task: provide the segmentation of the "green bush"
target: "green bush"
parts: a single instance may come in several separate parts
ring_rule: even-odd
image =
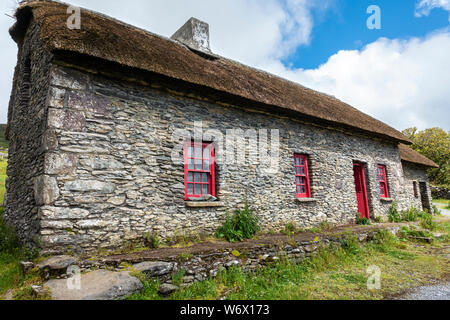
[[[256,234],[260,231],[259,218],[254,214],[253,210],[249,206],[247,202],[243,210],[236,210],[232,216],[228,213],[224,224],[220,227],[219,227],[216,233],[216,237],[220,239],[224,239],[230,242],[239,242],[245,239],[250,239]]]
[[[378,216],[374,218],[373,217],[373,221],[376,223],[383,223],[383,218],[379,216]]]
[[[0,211],[0,252],[9,253],[11,253],[17,250],[20,246],[18,238],[14,229],[14,228],[8,225],[4,222],[3,215],[3,208],[1,208]]]
[[[436,222],[433,221],[433,216],[430,214],[425,214],[421,216],[421,227],[428,230],[432,231],[436,230],[438,226]]]
[[[156,249],[160,247],[161,245],[161,241],[159,235],[156,233],[151,233],[149,232],[145,234],[144,237],[145,246],[151,248]]]
[[[425,238],[432,237],[432,235],[431,233],[427,231],[417,230],[410,229],[409,227],[402,227],[399,232],[400,235],[405,238],[408,237],[412,237]]]
[[[435,205],[433,207],[434,213],[437,217],[438,216],[442,215],[442,211]],[[450,209],[450,204],[447,204],[449,205],[445,208]]]
[[[284,234],[289,235],[293,233],[295,233],[296,229],[296,227],[294,223],[288,223],[285,227],[285,229],[281,232]]]
[[[361,225],[371,225],[371,223],[370,219],[363,217],[365,218],[361,218],[359,213],[357,213],[356,218],[356,224]]]
[[[418,221],[419,217],[421,216],[421,212],[417,209],[413,207],[412,207],[407,210],[402,212],[402,220],[408,222],[414,222]]]
[[[388,211],[389,221],[394,223],[398,223],[402,221],[402,218],[398,210],[398,206],[396,202],[394,202]]]

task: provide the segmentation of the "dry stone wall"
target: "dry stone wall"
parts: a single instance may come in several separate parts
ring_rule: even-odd
[[[39,41],[39,26],[32,22],[25,36],[22,46],[19,50],[18,61],[15,72],[13,89],[10,102],[8,130],[10,143],[7,173],[8,178],[6,184],[7,192],[5,198],[5,220],[16,227],[18,235],[23,242],[35,245],[39,244],[38,234],[40,229],[40,223],[38,217],[38,204],[49,200],[45,197],[57,197],[57,194],[42,194],[42,188],[55,182],[42,177],[44,168],[44,157],[45,151],[42,146],[42,138],[46,127],[47,111],[47,95],[49,87],[51,56]]]
[[[403,202],[411,204],[415,207],[422,209],[426,209],[433,213],[431,188],[429,184],[429,179],[427,173],[427,168],[407,162],[403,162],[404,177],[403,182],[404,185]]]

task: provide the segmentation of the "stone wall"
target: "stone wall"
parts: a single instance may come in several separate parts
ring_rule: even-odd
[[[439,187],[431,186],[431,191],[434,198],[439,199],[445,199],[450,200],[450,189],[448,189],[444,187]]]
[[[426,209],[433,214],[431,188],[430,190],[429,179],[427,173],[427,168],[407,162],[402,162],[403,164],[404,176],[403,183],[404,189],[403,187],[404,192],[401,196],[402,202],[406,204],[406,206],[413,206],[419,209]],[[409,208],[402,207],[402,210]]]
[[[279,244],[269,244],[251,245],[247,243],[242,245],[238,244],[230,244],[230,248],[222,249],[217,248],[202,252],[196,252],[190,253],[190,248],[186,248],[186,254],[181,256],[176,254],[166,254],[169,249],[165,252],[164,257],[159,257],[157,252],[164,249],[155,250],[155,252],[147,252],[154,257],[147,257],[139,253],[119,256],[113,256],[101,259],[95,259],[83,260],[78,263],[82,271],[86,272],[94,268],[114,268],[118,271],[122,270],[124,265],[133,265],[135,269],[160,280],[162,284],[172,284],[172,277],[182,269],[185,275],[182,280],[182,286],[187,286],[197,281],[201,281],[216,277],[219,272],[234,267],[241,267],[244,272],[248,273],[281,260],[288,260],[292,263],[299,263],[317,253],[319,249],[337,248],[347,241],[355,241],[364,244],[377,238],[379,232],[389,232],[396,236],[400,229],[400,225],[392,225],[390,226],[355,228],[350,232],[345,232],[328,235],[316,235],[304,236],[302,240],[296,238],[280,240]]]
[[[414,196],[409,188],[405,189],[404,175],[397,145],[315,126],[281,116],[268,115],[258,111],[186,98],[180,95],[83,73],[53,64],[51,72],[51,87],[49,91],[47,129],[43,138],[45,150],[44,173],[35,183],[43,191],[35,195],[41,205],[39,215],[41,223],[40,237],[45,253],[56,253],[70,250],[81,252],[120,247],[124,242],[140,239],[145,232],[158,233],[164,239],[184,232],[213,233],[224,218],[225,212],[243,206],[245,197],[261,218],[265,230],[281,228],[291,221],[300,227],[310,227],[325,221],[335,224],[344,224],[354,220],[357,210],[353,173],[353,161],[365,162],[371,216],[385,215],[393,200],[381,201],[377,173],[377,164],[386,165],[391,198],[399,202],[400,208],[408,208]],[[255,130],[264,129],[278,129],[280,138],[280,160],[278,173],[266,176],[259,165],[254,163],[217,163],[217,197],[222,207],[190,208],[184,202],[184,164],[171,161],[172,151],[183,138],[172,139],[178,128],[194,133],[194,122],[203,122],[203,130],[214,129],[225,135],[229,129]],[[293,152],[309,154],[312,196],[309,202],[297,202],[295,190],[293,160]]]
[[[23,45],[19,48],[18,61],[15,73],[15,81],[10,101],[8,130],[10,143],[9,148],[9,158],[7,172],[8,178],[6,183],[7,193],[5,197],[5,220],[15,226],[21,240],[26,243],[37,241],[35,236],[39,233],[40,225],[38,219],[38,208],[34,195],[35,180],[43,174],[44,152],[41,142],[47,119],[46,108],[47,103],[46,99],[49,88],[49,73],[51,56],[43,47],[39,40],[39,26],[32,23],[27,32],[23,41]],[[38,195],[40,190],[35,190]]]

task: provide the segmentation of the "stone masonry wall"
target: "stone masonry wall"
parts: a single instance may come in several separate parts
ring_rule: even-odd
[[[5,220],[16,227],[20,239],[27,244],[35,241],[40,228],[38,217],[38,208],[34,195],[35,180],[43,174],[44,166],[44,152],[41,141],[46,125],[47,116],[46,111],[46,101],[49,85],[49,78],[51,62],[51,56],[43,47],[39,40],[39,26],[32,22],[24,38],[23,46],[19,49],[18,62],[15,73],[15,82],[10,105],[9,126],[9,158],[7,172],[8,178],[6,184],[7,192],[5,198]],[[41,190],[36,190],[39,195]]]
[[[403,162],[404,177],[403,181],[404,189],[404,202],[409,204],[417,208],[422,209],[427,209],[433,214],[432,202],[432,198],[431,189],[429,184],[429,180],[426,169],[422,166],[411,164],[413,163]],[[417,198],[414,192],[414,187],[417,187],[416,192]],[[427,188],[423,188],[423,184],[425,184]]]
[[[46,253],[56,253],[70,250],[81,252],[120,247],[124,242],[140,239],[145,232],[158,233],[164,239],[185,232],[213,233],[223,220],[227,209],[232,210],[243,206],[245,197],[261,218],[265,230],[281,228],[291,221],[300,227],[314,226],[324,221],[336,224],[344,224],[354,220],[357,210],[353,171],[353,160],[365,163],[371,216],[385,215],[392,202],[380,200],[380,190],[377,178],[377,164],[386,165],[391,198],[399,202],[400,208],[408,208],[414,195],[405,190],[403,170],[397,145],[314,126],[278,116],[190,99],[163,91],[95,76],[59,66],[52,65],[48,119],[44,142],[45,150],[44,175],[40,180],[43,192],[36,195],[43,204],[39,210],[41,225],[40,237]],[[177,128],[193,132],[196,121],[203,121],[204,130],[215,129],[224,134],[231,129],[278,129],[280,138],[280,155],[279,172],[269,176],[262,174],[261,167],[253,163],[217,164],[217,198],[223,207],[187,208],[184,198],[184,164],[171,162],[171,154],[182,138],[175,141],[172,137]],[[294,152],[309,154],[312,198],[309,202],[297,202],[295,190],[293,159]]]

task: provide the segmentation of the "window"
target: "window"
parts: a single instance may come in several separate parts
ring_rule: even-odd
[[[214,151],[214,144],[189,142],[185,144],[184,156],[185,160],[185,200],[192,198],[199,198],[210,195],[215,197],[215,174]]]
[[[378,168],[378,176],[380,184],[381,196],[383,198],[389,198],[388,185],[387,186],[386,171],[386,167],[382,165],[379,165]]]
[[[296,184],[296,192],[298,198],[310,198],[311,196],[309,176],[308,167],[308,156],[306,155],[295,154],[294,157],[295,164]]]

